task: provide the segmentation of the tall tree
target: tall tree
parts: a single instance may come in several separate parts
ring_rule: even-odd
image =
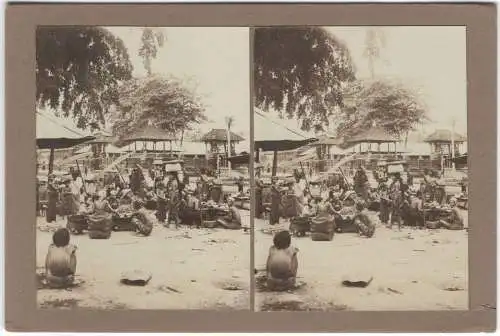
[[[376,62],[381,60],[382,55],[381,54],[382,50],[386,45],[386,38],[384,30],[378,27],[376,28],[368,28],[366,32],[365,39],[365,47],[363,55],[368,61],[371,79],[375,79],[375,66]]]
[[[383,128],[390,134],[400,137],[407,137],[408,133],[421,123],[427,121],[426,111],[418,96],[411,91],[400,84],[386,81],[381,81],[365,82],[357,81],[346,89],[345,95],[347,99],[343,110],[342,117],[337,128],[337,133],[342,136],[351,136],[375,126]]]
[[[151,64],[153,59],[156,58],[157,54],[159,48],[163,47],[165,39],[165,35],[163,33],[161,29],[147,27],[143,29],[141,39],[141,46],[139,50],[139,56],[141,56],[143,60],[143,64],[145,68],[148,75],[152,75],[152,68]]]
[[[206,120],[204,112],[204,107],[199,99],[192,90],[188,89],[181,81],[173,77],[169,78],[152,75],[141,79],[133,79],[122,85],[120,92],[119,108],[115,113],[112,120],[114,133],[121,137],[125,136],[136,130],[148,125],[159,127],[173,134],[178,136],[182,139],[185,131],[190,130],[192,126]]]
[[[118,87],[121,82],[131,78],[132,68],[127,50],[122,40],[116,37],[103,27],[75,26],[73,27],[38,27],[36,34],[36,100],[39,107],[50,107],[57,111],[62,111],[62,117],[73,117],[79,128],[98,128],[103,125],[106,113],[110,107],[118,102]]]
[[[256,28],[254,38],[254,69],[255,105],[264,110],[272,109],[278,111],[281,117],[295,118],[300,122],[302,130],[321,130],[329,124],[329,120],[343,104],[342,95],[342,89],[345,83],[354,79],[354,70],[349,52],[345,45],[338,40],[324,29],[317,27],[274,27],[270,28]]]

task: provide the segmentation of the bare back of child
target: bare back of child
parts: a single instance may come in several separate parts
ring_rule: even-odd
[[[274,291],[280,291],[292,289],[295,285],[298,265],[297,255],[298,249],[292,246],[291,245],[291,237],[289,231],[281,231],[274,236],[274,245],[270,247],[266,268],[267,272],[267,288]]]

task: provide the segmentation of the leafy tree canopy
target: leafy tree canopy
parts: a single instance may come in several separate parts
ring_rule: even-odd
[[[156,58],[157,54],[159,48],[163,47],[165,39],[165,36],[161,30],[157,28],[151,28],[147,27],[143,29],[141,39],[141,46],[139,50],[139,56],[141,56],[143,60],[143,63],[148,75],[152,75],[152,69],[151,65],[152,59]]]
[[[125,136],[148,125],[150,125],[161,128],[173,134],[182,136],[186,130],[190,130],[192,126],[206,120],[204,112],[204,107],[199,98],[193,91],[189,89],[179,80],[173,77],[169,78],[152,75],[139,79],[133,79],[123,84],[120,90],[119,108],[115,113],[112,120],[113,126],[113,133],[121,137]]]
[[[349,86],[345,91],[346,103],[339,123],[337,129],[337,133],[342,136],[351,136],[364,131],[374,126],[381,127],[391,134],[399,137],[404,135],[415,128],[418,124],[427,120],[426,111],[422,104],[414,93],[400,84],[378,80],[380,81],[366,82],[358,81]]]
[[[279,112],[281,117],[296,118],[301,124],[301,128],[306,131],[313,129],[317,131],[322,129],[329,124],[329,120],[343,104],[342,91],[344,84],[354,79],[354,72],[349,51],[341,42],[322,28],[316,27],[277,27],[275,28],[259,28],[255,29],[254,46],[254,70],[255,102],[256,106],[264,110],[274,109]]]
[[[64,117],[74,117],[78,128],[99,128],[105,122],[105,115],[109,108],[118,102],[118,87],[120,82],[131,79],[132,67],[127,50],[122,40],[116,37],[104,27],[38,27],[36,34],[36,97],[38,106],[43,107],[47,106],[62,113]]]

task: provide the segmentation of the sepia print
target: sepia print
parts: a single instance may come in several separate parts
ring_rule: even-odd
[[[36,225],[38,308],[250,310],[250,199],[249,195],[250,89],[248,28],[182,28],[66,26],[40,27],[36,31],[36,80],[37,210]]]
[[[255,311],[337,311],[468,310],[468,224],[466,32],[465,27],[403,26],[381,27],[353,27],[261,27],[254,30],[254,124],[255,222],[254,226],[255,276]]]

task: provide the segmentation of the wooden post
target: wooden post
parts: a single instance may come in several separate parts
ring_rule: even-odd
[[[272,171],[272,175],[273,177],[276,176],[277,170],[277,150],[274,150],[273,155],[273,160]]]
[[[52,174],[53,170],[54,162],[54,147],[51,147],[50,150],[49,162],[48,173],[49,175]]]

